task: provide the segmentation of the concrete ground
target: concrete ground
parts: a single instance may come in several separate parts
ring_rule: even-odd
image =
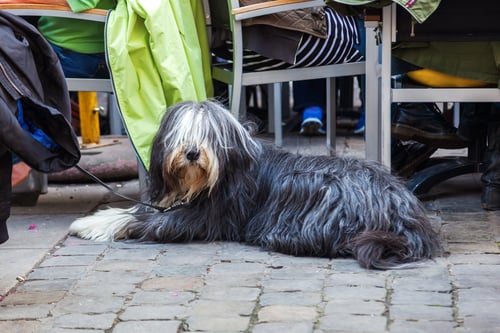
[[[67,236],[67,228],[75,218],[106,206],[126,207],[131,205],[99,185],[88,183],[66,184],[49,184],[48,193],[41,195],[36,205],[28,207],[14,206],[9,223],[11,239],[0,247],[2,262],[0,270],[0,332],[94,333],[157,332],[287,332],[292,333],[377,332],[457,332],[491,333],[500,331],[499,301],[500,297],[500,213],[483,211],[479,205],[481,186],[478,174],[457,177],[436,186],[424,201],[434,225],[441,233],[447,254],[411,270],[371,271],[361,269],[353,259],[300,258],[269,252],[242,244],[226,242],[175,244],[142,244],[123,242],[93,242]],[[308,153],[324,153],[324,138],[308,139],[291,135],[285,139],[286,149]],[[363,140],[359,137],[338,137],[338,153],[363,157]],[[109,182],[120,193],[139,198],[139,187],[137,179]],[[103,162],[117,160],[113,150],[124,148],[112,145],[94,150],[85,156],[105,157]],[[127,162],[134,159],[132,149],[119,152]]]

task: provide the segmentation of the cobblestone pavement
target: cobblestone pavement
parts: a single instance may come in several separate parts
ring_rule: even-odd
[[[361,269],[353,259],[329,259],[287,256],[236,243],[224,242],[177,244],[142,244],[123,242],[98,243],[65,236],[65,230],[74,217],[88,212],[100,205],[124,205],[95,185],[51,186],[35,208],[14,208],[12,223],[20,226],[24,243],[19,244],[14,234],[12,248],[0,246],[2,257],[29,248],[29,231],[25,227],[36,222],[41,230],[48,224],[59,223],[54,243],[50,245],[38,262],[17,277],[19,281],[3,298],[0,304],[0,332],[94,333],[163,332],[250,332],[259,333],[408,332],[473,333],[500,332],[498,305],[500,298],[500,213],[482,211],[479,207],[480,186],[478,176],[461,176],[436,187],[424,201],[434,225],[442,234],[446,255],[409,270],[371,271]],[[120,184],[120,191],[138,192],[137,181]],[[15,267],[13,263],[1,266],[3,271]]]

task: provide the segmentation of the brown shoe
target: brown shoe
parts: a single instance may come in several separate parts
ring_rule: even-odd
[[[402,142],[398,140],[391,145],[391,156],[393,173],[401,177],[409,177],[418,170],[419,167],[424,164],[437,149],[436,147],[431,147],[421,143],[413,141]]]
[[[434,103],[400,103],[395,106],[392,125],[392,135],[402,140],[412,140],[437,148],[443,148],[454,149],[467,147],[467,142],[460,138],[456,133],[456,128],[450,125],[442,115]]]

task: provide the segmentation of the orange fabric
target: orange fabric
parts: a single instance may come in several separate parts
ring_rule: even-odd
[[[28,165],[23,162],[19,162],[19,163],[14,164],[12,170],[12,177],[11,181],[12,187],[14,187],[21,183],[23,181],[28,178],[31,169]]]

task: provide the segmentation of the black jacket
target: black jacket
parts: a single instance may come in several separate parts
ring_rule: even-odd
[[[35,27],[23,19],[19,17],[6,12],[0,11],[0,77],[0,152],[7,150],[13,153],[33,168],[42,172],[54,172],[64,170],[75,165],[80,160],[80,154],[78,141],[69,120],[71,115],[69,95],[65,79],[57,56],[48,43]],[[23,110],[24,119],[29,123],[31,128],[40,130],[57,144],[49,148],[37,141],[30,132],[21,127],[17,117],[19,109]]]

